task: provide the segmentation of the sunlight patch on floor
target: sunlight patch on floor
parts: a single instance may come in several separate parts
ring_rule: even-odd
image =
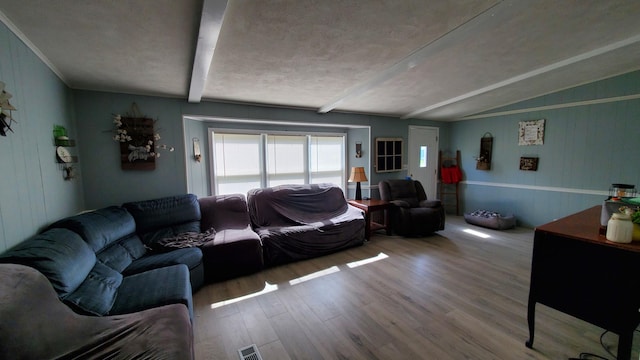
[[[367,264],[388,258],[389,256],[384,253],[380,252],[377,256],[366,259],[361,260],[349,263],[346,265],[350,268],[353,268]]]
[[[263,290],[253,293],[235,298],[218,302],[211,304],[211,309],[219,308],[220,307],[235,303],[251,298],[258,296],[278,290],[278,285],[272,285],[265,281],[265,286]]]
[[[211,309],[214,309],[239,302],[247,299],[255,297],[278,290],[279,288],[277,284],[270,284],[265,281],[265,287],[261,291],[211,304]],[[297,278],[290,280],[289,285],[293,286],[307,281],[329,275],[333,273],[340,272],[340,268],[337,266],[334,266]],[[348,263],[346,265],[350,268],[354,268],[388,258],[390,257],[382,252],[373,257]]]
[[[478,231],[470,229],[464,229],[463,232],[479,237],[484,239],[485,238],[489,238],[492,237],[488,234]]]
[[[337,272],[341,271],[340,270],[337,266],[332,266],[332,267],[312,273],[295,279],[290,280],[289,283],[290,285],[294,285],[307,281],[324,276]]]

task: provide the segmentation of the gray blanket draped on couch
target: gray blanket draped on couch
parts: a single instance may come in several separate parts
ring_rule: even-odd
[[[262,189],[253,189],[248,192],[247,199],[252,226],[262,240],[265,263],[268,266],[315,257],[364,243],[364,217],[362,211],[348,204],[341,189],[333,184],[310,184],[308,185],[285,185]]]
[[[12,264],[0,264],[0,347],[0,359],[92,359],[99,358],[124,359],[193,359],[193,332],[187,307],[181,304],[171,304],[130,314],[101,317],[78,315],[60,301],[50,282],[40,272],[27,266]]]

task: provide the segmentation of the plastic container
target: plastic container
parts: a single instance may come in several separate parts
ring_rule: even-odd
[[[635,197],[636,194],[635,185],[625,184],[612,184],[610,189],[609,190],[609,196],[613,198],[631,197]]]
[[[629,243],[632,241],[633,233],[633,224],[630,215],[625,214],[621,213],[614,213],[608,222],[607,227],[606,236],[607,240],[619,243]]]

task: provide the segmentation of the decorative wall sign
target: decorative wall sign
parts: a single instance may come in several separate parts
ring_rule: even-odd
[[[156,157],[154,142],[154,123],[153,119],[147,118],[142,118],[120,117],[121,125],[119,128],[122,131],[120,135],[125,141],[120,141],[120,152],[121,166],[123,170],[154,170]]]
[[[543,145],[545,119],[540,120],[524,121],[519,122],[519,140],[518,145]]]
[[[520,170],[529,171],[537,171],[538,163],[538,157],[521,157],[520,160]]]
[[[132,103],[132,115],[114,115],[113,122],[115,126],[113,140],[120,144],[120,150],[121,166],[123,170],[155,170],[155,160],[160,157],[160,150],[166,150],[173,152],[174,148],[157,142],[161,139],[159,132],[154,131],[155,120],[141,115],[135,103]]]

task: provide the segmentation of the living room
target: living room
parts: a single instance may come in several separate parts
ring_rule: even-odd
[[[529,229],[601,203],[606,197],[612,183],[640,184],[640,173],[634,166],[640,150],[635,144],[640,137],[640,74],[637,55],[622,57],[613,51],[607,55],[610,62],[632,63],[628,71],[595,78],[582,74],[585,80],[568,88],[560,87],[531,98],[460,117],[456,121],[338,112],[319,113],[312,109],[217,101],[189,102],[183,97],[119,91],[115,89],[95,89],[69,86],[30,45],[3,21],[0,27],[0,80],[5,83],[5,91],[14,95],[9,102],[17,109],[10,113],[15,120],[6,136],[0,138],[2,185],[0,189],[0,252],[20,243],[56,220],[87,210],[134,201],[192,192],[205,196],[208,188],[209,162],[193,162],[192,139],[197,136],[205,150],[208,145],[208,129],[228,126],[228,118],[245,121],[240,127],[264,127],[265,122],[286,123],[273,128],[282,129],[294,122],[313,130],[324,129],[317,124],[332,124],[345,133],[354,128],[368,129],[369,134],[361,139],[347,137],[347,159],[355,159],[355,140],[361,140],[369,181],[362,184],[365,196],[377,197],[377,184],[380,180],[407,177],[406,170],[393,173],[376,173],[372,164],[373,142],[376,137],[399,137],[408,140],[410,125],[439,128],[439,149],[450,154],[459,149],[462,155],[461,212],[487,209],[516,215],[520,227]],[[163,142],[175,147],[175,151],[162,153],[154,171],[126,171],[121,169],[118,145],[112,141],[113,115],[129,112],[133,103],[146,115],[157,120]],[[71,150],[78,158],[73,179],[65,181],[65,172],[56,161],[52,131],[55,125],[64,126],[77,146]],[[518,146],[520,122],[545,119],[543,144]],[[494,138],[491,170],[475,169],[481,140],[487,132]],[[538,158],[537,171],[520,170],[520,157]],[[635,27],[619,38],[634,39],[640,31]],[[261,121],[261,125],[247,125],[245,120]],[[206,121],[189,119],[188,115],[204,117]],[[353,188],[350,184],[346,196],[353,197]],[[563,75],[551,73],[550,78]]]

